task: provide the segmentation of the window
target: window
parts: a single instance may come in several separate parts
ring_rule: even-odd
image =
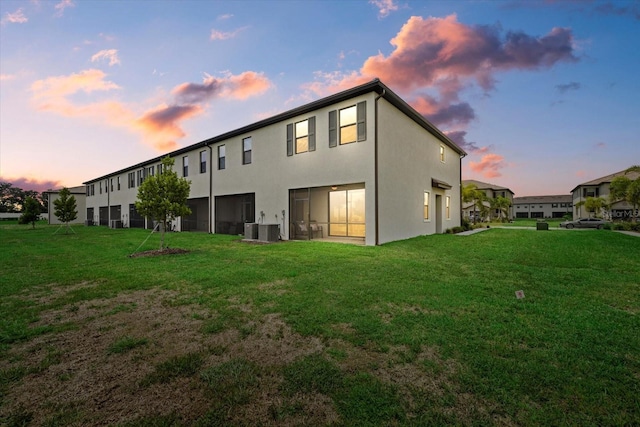
[[[346,144],[356,142],[356,105],[351,107],[340,110],[339,114],[340,124],[340,144]]]
[[[113,192],[114,190],[114,181],[112,177],[110,180],[110,191]]]
[[[135,186],[135,174],[134,172],[130,172],[129,174],[128,172],[128,188],[134,188]]]
[[[362,141],[366,140],[366,102],[364,101],[355,105],[342,109],[338,111],[334,110],[329,112],[329,147],[335,147],[339,144],[342,145],[358,141]]]
[[[445,201],[445,207],[446,215],[446,219],[451,219],[450,214],[450,196],[446,196]]]
[[[158,164],[157,166],[156,164],[156,171],[157,175],[161,175],[162,173],[162,169],[163,165],[162,164]]]
[[[99,184],[99,194],[102,194],[102,181],[100,181]]]
[[[182,160],[183,173],[183,177],[188,177],[188,156],[184,156]]]
[[[552,203],[552,208],[557,208],[558,206],[558,204],[556,203]]]
[[[247,164],[251,164],[252,160],[252,139],[253,138],[249,137],[242,140],[243,152],[242,164],[246,165]]]
[[[223,170],[225,169],[225,165],[226,155],[225,145],[221,145],[219,146],[218,147],[218,168],[219,170]]]
[[[146,176],[154,176],[154,166],[150,166],[147,168],[147,172]]]
[[[424,220],[427,221],[430,219],[429,214],[429,203],[430,193],[426,191],[424,193],[423,214]]]
[[[206,168],[207,152],[205,151],[201,151],[200,154],[200,173],[206,173]]]
[[[440,145],[440,160],[441,162],[445,162],[445,147],[442,145]]]
[[[136,173],[137,177],[137,182],[139,187],[144,181],[144,170],[138,170]]]
[[[311,118],[292,124],[287,125],[287,155],[291,157],[294,153],[297,154],[311,151],[315,151],[315,117],[311,117]]]

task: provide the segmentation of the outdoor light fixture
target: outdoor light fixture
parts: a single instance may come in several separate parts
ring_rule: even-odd
[[[337,190],[337,186],[331,186],[331,190],[335,190],[333,191]]]

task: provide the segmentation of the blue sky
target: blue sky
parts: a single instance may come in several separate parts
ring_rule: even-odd
[[[248,124],[377,77],[462,146],[469,154],[463,161],[463,177],[506,186],[520,196],[569,193],[577,184],[640,164],[640,80],[637,75],[640,68],[640,1],[438,1],[358,0],[336,1],[107,1],[93,0],[15,1],[0,1],[0,179],[24,188],[39,189],[78,185],[85,181]]]

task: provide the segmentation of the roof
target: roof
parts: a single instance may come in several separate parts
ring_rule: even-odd
[[[533,196],[529,196],[517,197],[513,199],[513,204],[532,204],[555,203],[572,203],[572,197],[571,193],[566,195],[553,195]]]
[[[483,182],[475,180],[462,180],[462,186],[466,185],[473,184],[480,190],[484,190],[488,189],[495,190],[505,190],[511,192],[512,194],[516,194],[513,191],[508,188],[493,184]]]
[[[640,177],[640,172],[630,172],[626,173],[627,169],[599,178],[580,184],[571,190],[571,194],[580,187],[585,186],[598,186],[604,184],[609,183],[615,178],[621,176],[627,176],[629,179],[634,180]]]
[[[466,156],[466,152],[423,116],[380,81],[377,78],[369,82],[315,101],[248,125],[199,142],[188,146],[139,163],[91,180],[84,182],[85,184],[118,175],[124,172],[134,170],[149,164],[159,162],[166,156],[175,157],[198,148],[203,148],[222,141],[248,133],[267,126],[291,119],[297,116],[363,95],[374,92],[386,100],[446,145],[462,156]]]

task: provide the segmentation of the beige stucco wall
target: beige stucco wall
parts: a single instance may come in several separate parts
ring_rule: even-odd
[[[366,192],[366,244],[375,244],[374,177],[374,152],[373,141],[374,135],[373,94],[357,98],[303,115],[213,145],[214,165],[212,180],[214,198],[218,196],[249,193],[255,193],[256,222],[260,219],[259,212],[264,211],[264,223],[278,223],[282,228],[283,222],[282,211],[285,210],[284,227],[284,238],[289,239],[289,189],[364,183]],[[329,148],[328,139],[328,111],[345,108],[363,100],[367,100],[367,140]],[[316,150],[287,157],[286,132],[286,125],[307,119],[314,115],[316,119]],[[247,137],[252,137],[252,164],[242,165],[242,140]],[[226,156],[226,169],[217,171],[217,146],[225,144]]]
[[[378,132],[379,156],[379,217],[380,243],[412,237],[443,232],[448,228],[460,225],[460,155],[442,143],[430,133],[396,109],[385,100],[379,99],[379,128]],[[425,221],[423,214],[423,196],[425,191],[430,192],[430,220]],[[437,179],[453,186],[450,190],[432,188],[432,179]],[[445,196],[450,196],[450,219],[445,218]],[[440,161],[439,151],[442,144],[445,148],[445,163]],[[436,195],[442,196],[442,203],[439,210],[436,209]]]

